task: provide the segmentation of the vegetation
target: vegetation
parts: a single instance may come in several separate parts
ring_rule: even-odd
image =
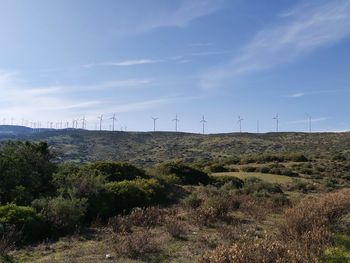
[[[143,167],[128,163],[122,158],[116,161],[63,162],[56,147],[45,143],[21,142],[5,142],[0,148],[0,259],[9,262],[104,262],[108,259],[114,262],[207,262],[346,262],[349,258],[350,208],[350,179],[349,174],[350,162],[346,151],[324,152],[318,148],[313,154],[297,151],[298,147],[291,147],[290,153],[277,151],[261,154],[236,152],[231,156],[217,138],[208,136],[211,140],[215,140],[224,151],[212,158],[203,158],[201,152],[192,160],[158,162],[152,167]],[[216,145],[201,146],[212,154],[216,151]],[[68,133],[76,140],[81,140],[80,136]],[[187,135],[179,135],[178,140],[186,140]],[[258,139],[242,136],[241,140],[254,140]],[[259,140],[267,140],[270,135],[263,135]],[[286,133],[280,137],[293,136]],[[138,138],[139,134],[129,135]]]

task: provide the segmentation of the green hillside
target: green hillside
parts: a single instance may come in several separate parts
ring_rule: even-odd
[[[159,162],[177,159],[190,163],[206,160],[231,158],[236,155],[247,154],[297,152],[312,156],[325,156],[336,153],[350,154],[350,133],[276,133],[258,134],[238,133],[205,135],[185,133],[163,132],[120,132],[73,130],[60,130],[56,131],[45,131],[38,133],[30,133],[25,135],[9,136],[0,136],[0,140],[18,140],[47,141],[60,162],[70,160],[80,162],[87,162],[99,160],[109,160],[128,161],[143,166],[150,166]]]

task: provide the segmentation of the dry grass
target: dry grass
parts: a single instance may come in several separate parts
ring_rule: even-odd
[[[143,231],[134,232],[130,234],[126,235],[118,235],[114,237],[113,243],[113,247],[115,252],[118,256],[127,258],[136,259],[145,259],[151,254],[156,253],[160,251],[160,244],[153,234],[148,230],[141,230]]]
[[[277,235],[263,238],[257,238],[253,239],[248,236],[243,235],[240,239],[233,244],[228,246],[220,246],[213,251],[202,258],[201,262],[210,263],[231,263],[235,262],[246,263],[254,263],[263,262],[267,263],[280,262],[320,262],[322,256],[326,248],[330,245],[331,237],[331,228],[344,214],[349,213],[350,207],[350,189],[344,189],[333,193],[326,194],[320,197],[316,198],[305,199],[295,206],[287,209],[284,213],[284,222],[281,226]]]

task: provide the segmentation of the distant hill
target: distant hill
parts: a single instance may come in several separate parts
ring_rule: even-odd
[[[33,129],[26,127],[21,126],[5,125],[0,125],[0,137],[12,136],[25,135],[31,134],[33,131]]]
[[[186,133],[164,132],[120,132],[76,130],[42,130],[38,132],[28,128],[16,126],[0,126],[0,141],[17,140],[44,141],[48,142],[60,161],[67,161],[86,162],[100,160],[108,160],[129,161],[142,166],[146,166],[165,161],[180,159],[186,162],[192,162],[200,160],[208,160],[232,157],[234,155],[263,153],[298,152],[313,156],[318,155],[326,155],[340,152],[350,156],[350,133],[270,133],[262,134],[238,133],[205,135]]]

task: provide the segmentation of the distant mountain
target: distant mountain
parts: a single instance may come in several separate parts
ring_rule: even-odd
[[[33,131],[33,129],[27,127],[11,125],[0,125],[0,136],[13,136],[31,134]]]
[[[44,141],[48,142],[58,161],[67,161],[86,162],[100,160],[130,161],[141,166],[148,166],[165,161],[179,159],[188,162],[226,158],[236,155],[249,154],[292,152],[298,152],[314,156],[321,156],[340,152],[350,157],[350,133],[271,133],[261,134],[239,133],[205,135],[186,133],[164,132],[120,132],[76,130],[71,129],[65,130],[45,130],[35,131],[29,128],[14,126],[0,126],[0,140],[17,140]]]

